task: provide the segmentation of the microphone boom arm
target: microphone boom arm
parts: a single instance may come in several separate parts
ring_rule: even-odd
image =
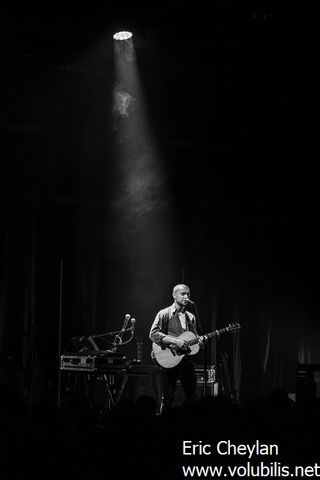
[[[118,334],[122,332],[125,332],[132,331],[132,327],[129,327],[124,330],[120,330],[108,332],[102,334],[96,335],[92,335],[91,338],[100,338],[106,336],[110,336]]]

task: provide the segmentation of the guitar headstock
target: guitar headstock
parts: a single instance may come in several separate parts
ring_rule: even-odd
[[[233,324],[229,324],[226,328],[228,332],[235,332],[240,331],[241,327],[242,326],[238,323],[231,323]]]

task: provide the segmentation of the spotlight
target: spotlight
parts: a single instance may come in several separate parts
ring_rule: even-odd
[[[131,38],[132,37],[132,33],[127,31],[122,31],[115,33],[113,36],[114,39],[119,40],[127,40]]]
[[[121,31],[114,34],[113,38],[118,41],[114,42],[114,46],[117,58],[120,61],[124,59],[129,62],[134,62],[135,57],[134,47],[132,37],[132,33],[127,31]]]

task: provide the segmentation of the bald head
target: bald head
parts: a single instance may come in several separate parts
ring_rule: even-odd
[[[178,285],[174,286],[172,295],[175,299],[177,293],[181,291],[187,290],[189,293],[190,296],[190,289],[187,285],[183,284],[176,284]]]
[[[173,296],[175,304],[178,310],[183,312],[185,309],[189,299],[190,295],[190,289],[187,285],[183,284],[177,284],[173,289]]]

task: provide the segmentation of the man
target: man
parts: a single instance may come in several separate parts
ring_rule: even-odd
[[[185,331],[190,331],[198,336],[195,315],[186,310],[190,296],[190,288],[184,284],[178,284],[173,289],[174,304],[158,312],[151,327],[149,337],[151,341],[156,343],[162,348],[170,348],[183,351],[187,346],[186,342],[178,337]],[[175,397],[176,385],[177,380],[180,380],[185,396],[186,402],[192,402],[196,400],[196,390],[197,380],[193,361],[191,356],[184,355],[180,363],[172,368],[167,369],[159,366],[162,384],[162,398],[160,412],[162,414],[167,413],[173,403]]]

